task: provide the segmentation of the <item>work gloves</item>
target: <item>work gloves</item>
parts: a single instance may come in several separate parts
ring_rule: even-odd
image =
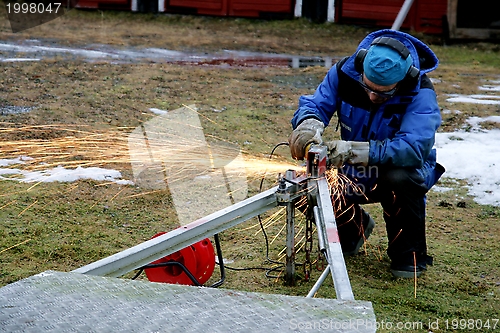
[[[324,123],[314,118],[308,118],[301,122],[291,134],[289,138],[289,144],[291,152],[292,158],[299,160],[303,160],[305,156],[307,146],[314,143],[321,144],[322,140],[321,136],[324,130]]]
[[[369,161],[369,142],[359,142],[351,141],[336,140],[325,143],[328,148],[328,161],[330,165],[338,168],[342,167],[346,163],[354,165],[358,165],[367,166]]]
[[[368,165],[369,157],[369,142],[359,142],[351,141],[335,140],[325,143],[328,149],[328,160],[330,165],[338,168],[342,167],[345,163],[364,166]],[[321,135],[322,136],[324,129],[324,123],[314,118],[308,118],[301,122],[291,134],[289,138],[289,144],[292,157],[298,160],[304,160],[307,147],[311,144],[323,144]]]

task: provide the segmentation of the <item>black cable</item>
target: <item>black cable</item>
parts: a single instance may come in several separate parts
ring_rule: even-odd
[[[145,269],[151,268],[155,268],[171,266],[176,266],[180,267],[193,283],[193,284],[197,286],[202,286],[199,282],[193,275],[182,263],[175,261],[169,261],[167,262],[155,264],[150,264],[143,266],[139,268],[139,273],[135,275],[132,279],[134,279]]]
[[[223,258],[222,251],[218,234],[214,234],[214,240],[216,247],[217,257],[220,264],[219,263],[220,269],[220,273],[221,277],[220,280],[212,284],[210,287],[214,287],[214,288],[218,287],[224,283],[225,279],[225,266],[223,262]]]
[[[262,222],[260,215],[257,215],[260,227],[264,236],[266,247],[266,259],[270,264],[279,265],[271,268],[265,267],[251,267],[239,268],[231,267],[224,265],[225,268],[229,270],[239,271],[256,270],[262,270],[266,271],[265,275],[269,278],[278,278],[279,276],[270,275],[271,272],[274,272],[280,269],[282,270],[285,268],[285,264],[281,262],[273,260],[274,259],[269,258],[269,244],[268,237]],[[274,146],[269,156],[269,160],[271,160],[273,156],[276,149],[281,146],[287,146],[290,144],[287,142],[282,142]],[[263,182],[264,182],[266,173],[264,173],[260,183],[259,191],[262,192]]]
[[[278,268],[284,268],[285,264],[281,262],[276,261],[269,258],[269,243],[268,239],[267,234],[263,225],[262,220],[260,215],[257,215],[257,216],[259,223],[261,229],[265,239],[266,249],[266,260],[271,263],[277,265],[279,265],[279,267],[272,268],[267,270],[266,272],[266,276],[269,277],[269,272],[274,271]],[[281,146],[289,146],[289,142],[282,142],[275,145],[275,146],[272,150],[269,156],[269,160],[271,160],[273,156],[276,149]],[[262,192],[263,183],[265,178],[266,173],[266,171],[262,177],[259,189],[260,192]]]
[[[210,287],[218,287],[224,280],[225,276],[224,272],[224,268],[230,270],[238,271],[255,270],[266,270],[265,276],[269,278],[279,278],[279,276],[269,275],[273,272],[285,269],[285,264],[281,262],[269,258],[269,244],[268,237],[262,222],[260,215],[257,215],[258,221],[263,234],[265,239],[266,249],[266,259],[270,264],[279,265],[271,268],[265,267],[255,267],[237,268],[228,266],[224,264],[221,255],[217,256],[220,262],[216,262],[221,268],[221,272],[222,276],[221,281],[214,284]],[[144,266],[138,269],[138,273],[131,279],[135,280],[142,272],[146,268],[159,267],[178,264],[196,285],[200,285],[198,281],[192,275],[186,267],[181,264],[176,262],[169,262],[156,265],[152,265],[152,264]],[[276,149],[281,146],[289,146],[289,142],[282,142],[274,146],[269,156],[269,160],[271,160],[273,156]],[[265,179],[266,171],[261,180],[259,191],[262,192],[263,183]],[[216,246],[220,249],[220,245],[216,241]],[[301,266],[303,264],[297,263],[295,264]]]
[[[230,267],[226,265],[224,265],[225,268],[229,270],[238,271],[256,270],[266,270],[266,271],[271,269],[275,269],[276,268],[260,267],[241,267],[243,268],[235,267]],[[219,265],[221,264],[217,262],[218,266]]]
[[[272,150],[269,156],[269,160],[271,160],[274,153],[277,148],[284,145],[289,146],[289,143],[287,142],[282,142],[275,145],[275,146]],[[265,178],[266,172],[265,172],[261,180],[260,187],[259,186],[259,191],[262,192],[263,183]]]
[[[144,270],[143,268],[139,268],[138,270],[137,268],[137,273],[130,279],[134,280],[140,276],[140,275]]]
[[[224,265],[225,268],[229,270],[238,271],[261,270],[265,271],[265,274],[267,278],[279,278],[279,275],[271,275],[269,274],[278,270],[283,270],[285,266],[281,263],[279,263],[279,265],[275,267],[246,267],[242,268],[234,267],[230,267],[226,265]],[[217,262],[218,266],[219,265],[221,264]]]

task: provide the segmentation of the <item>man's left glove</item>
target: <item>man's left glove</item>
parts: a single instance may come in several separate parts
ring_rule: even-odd
[[[356,165],[360,165],[367,166],[369,161],[369,142],[344,141],[342,140],[333,140],[335,141],[326,142],[326,146],[328,147],[328,160],[331,165],[337,167],[341,167],[346,163]]]
[[[320,144],[322,143],[322,136],[324,129],[324,123],[314,118],[308,118],[301,122],[291,134],[288,141],[290,146],[291,154],[293,158],[299,160],[303,160],[305,156],[307,146],[313,143]]]

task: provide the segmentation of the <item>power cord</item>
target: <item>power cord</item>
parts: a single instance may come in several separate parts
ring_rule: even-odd
[[[262,220],[260,215],[257,216],[261,230],[264,236],[266,247],[266,261],[272,264],[277,266],[269,268],[270,267],[249,267],[243,268],[231,267],[217,261],[216,260],[216,264],[226,269],[235,271],[258,270],[264,270],[267,278],[272,278],[274,279],[279,278],[279,275],[270,275],[275,272],[281,271],[285,268],[285,264],[281,262],[274,260],[269,257],[269,242],[267,234],[263,225]],[[274,147],[271,152],[269,156],[269,160],[271,160],[274,154],[275,150],[281,146],[289,146],[288,142],[281,142]],[[149,268],[146,266],[139,269],[138,271],[132,279],[133,280],[137,278],[141,274],[145,268]],[[266,173],[263,174],[258,191],[262,192],[263,184],[265,177]],[[300,263],[296,263],[297,266],[303,265]]]
[[[269,242],[268,237],[262,222],[261,216],[257,214],[257,219],[258,219],[261,230],[264,236],[266,247],[266,261],[272,264],[277,266],[269,268],[267,267],[254,267],[240,268],[230,267],[225,265],[223,266],[229,270],[239,271],[254,270],[264,270],[266,277],[275,279],[280,277],[277,275],[273,275],[271,274],[277,271],[281,271],[285,268],[285,264],[281,262],[274,260],[269,257]],[[274,146],[269,156],[269,160],[271,160],[277,148],[284,146],[289,146],[289,142],[281,142]],[[263,174],[258,191],[262,192],[264,180],[265,180],[266,173]],[[295,265],[301,265],[300,263]]]

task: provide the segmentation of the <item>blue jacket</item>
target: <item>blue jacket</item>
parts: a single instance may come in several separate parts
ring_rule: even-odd
[[[428,188],[435,184],[444,170],[439,166],[436,170],[436,151],[433,147],[435,139],[435,133],[441,123],[440,111],[432,84],[425,74],[435,69],[439,61],[431,49],[417,38],[402,32],[385,29],[368,34],[359,45],[358,49],[368,49],[373,40],[382,35],[395,38],[402,42],[409,50],[413,59],[413,65],[420,69],[420,77],[417,84],[403,90],[399,89],[395,96],[381,104],[377,105],[370,102],[368,96],[361,86],[357,83],[361,74],[355,70],[354,61],[356,53],[341,62],[341,66],[333,66],[329,71],[313,95],[304,95],[299,98],[299,106],[291,122],[294,129],[302,120],[313,117],[319,119],[327,126],[335,113],[337,113],[341,132],[341,140],[370,142],[369,165],[415,168],[424,179]],[[358,180],[365,179],[366,186],[374,182],[376,175],[372,175],[352,165],[346,165],[343,172]]]

